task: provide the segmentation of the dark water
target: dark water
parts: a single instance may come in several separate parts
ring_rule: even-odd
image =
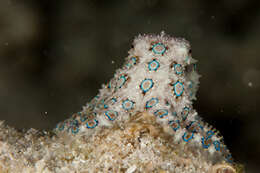
[[[200,88],[197,95],[198,99],[194,105],[203,118],[217,128],[223,136],[235,159],[246,165],[247,172],[258,172],[259,167],[260,139],[259,127],[260,121],[260,45],[260,13],[258,1],[238,0],[222,0],[215,2],[208,1],[154,0],[131,0],[127,1],[113,0],[80,0],[76,1],[66,0],[59,1],[45,0],[1,0],[0,5],[0,119],[17,128],[52,129],[57,122],[66,118],[72,113],[80,110],[84,104],[96,95],[101,85],[112,77],[115,70],[120,67],[134,37],[140,33],[158,33],[162,30],[171,35],[185,38],[191,42],[193,58],[199,60],[198,71],[202,75]]]

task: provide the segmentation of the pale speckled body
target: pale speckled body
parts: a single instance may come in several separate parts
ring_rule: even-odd
[[[196,61],[191,57],[190,46],[186,40],[167,36],[163,32],[159,35],[141,35],[134,39],[133,46],[129,52],[129,56],[126,58],[126,62],[121,69],[117,70],[116,73],[109,83],[103,86],[98,95],[79,112],[63,122],[58,124],[55,130],[56,134],[63,133],[68,133],[73,136],[83,134],[92,134],[93,130],[100,129],[104,127],[110,127],[115,124],[119,125],[124,123],[133,115],[140,112],[147,112],[157,117],[156,120],[161,126],[169,128],[169,132],[173,137],[175,143],[183,143],[183,145],[189,145],[196,148],[209,157],[213,157],[218,161],[226,161],[231,162],[231,155],[230,155],[217,131],[213,129],[201,120],[197,113],[192,107],[192,101],[196,99],[195,95],[198,88],[199,81],[198,80],[199,76],[196,71]]]

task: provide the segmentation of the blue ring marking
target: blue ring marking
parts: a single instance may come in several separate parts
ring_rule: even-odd
[[[149,71],[155,71],[160,67],[160,63],[156,60],[155,59],[153,60],[148,63],[148,67]],[[154,67],[151,66],[155,63],[157,65]]]
[[[154,44],[152,47],[152,51],[156,54],[161,54],[161,56],[164,52],[165,54],[166,49],[165,45],[161,43],[156,43],[158,44]],[[160,47],[163,49],[160,51],[158,51],[157,52],[156,47]]]
[[[136,65],[137,61],[136,57],[131,57],[130,60],[130,62],[125,65],[129,68],[133,66],[134,65]]]
[[[109,105],[105,104],[103,105],[104,109],[107,109],[109,107],[107,106]]]
[[[210,130],[210,132],[209,130],[206,134],[206,140],[210,139],[215,133],[214,132]]]
[[[68,133],[70,129],[72,131],[71,129],[74,127],[77,127],[78,125],[78,121],[76,120],[70,119],[69,121],[68,119],[67,126],[68,124],[67,131]]]
[[[186,127],[186,128],[188,131],[190,127],[191,128],[193,124],[197,123],[195,121],[191,121],[190,124],[189,123]],[[193,130],[192,132],[197,132]],[[195,126],[196,126],[196,125],[195,124]]]
[[[123,82],[117,87],[120,88],[125,84],[125,83],[127,79],[126,78],[123,74],[122,76],[120,76],[118,81],[120,81],[122,78]]]
[[[79,128],[75,126],[76,127],[72,127],[71,130],[71,131],[73,134],[77,134],[79,132]]]
[[[193,125],[193,129],[192,132],[197,133],[200,131],[196,128],[201,128],[199,129],[203,130],[203,128],[199,123],[195,121],[191,121],[191,122],[187,127],[186,125],[186,129],[190,130],[188,129],[192,128]]]
[[[177,97],[181,96],[182,95],[184,90],[184,86],[183,83],[182,83],[178,81],[176,83],[175,82],[173,86],[174,88],[174,92]],[[181,85],[181,90],[179,93],[177,90],[177,85]]]
[[[184,107],[182,112],[181,113],[183,120],[185,121],[189,113],[190,109],[188,107]],[[186,112],[186,113],[185,114],[185,112]]]
[[[91,120],[93,124],[93,121],[94,121],[94,124],[93,125],[89,124],[91,123],[90,121],[88,122],[86,123],[86,127],[91,129],[95,128],[98,124],[98,120],[95,119],[93,120]]]
[[[167,115],[168,115],[168,110],[166,109],[158,109],[158,110],[154,112],[155,117],[156,116],[160,116],[158,117],[162,118]]]
[[[123,101],[122,105],[123,109],[128,111],[129,110],[133,108],[134,104],[134,102],[128,99],[127,99]],[[127,104],[130,104],[130,106],[127,106]]]
[[[113,103],[117,102],[117,99],[115,98],[110,99],[114,102]]]
[[[151,108],[156,105],[159,101],[158,98],[151,98],[151,99],[147,101],[145,107],[147,108]],[[154,101],[156,102],[151,105],[149,104],[153,101]]]
[[[153,86],[154,84],[152,79],[145,79],[141,82],[140,86],[141,90],[145,93],[149,91]],[[149,86],[145,89],[144,86],[145,82],[149,82]]]
[[[213,143],[217,152],[218,151],[220,150],[220,142],[218,141],[214,141]]]
[[[112,110],[107,110],[109,111],[105,111],[105,113],[104,113],[107,118],[112,121],[113,121],[117,118],[118,114],[117,112]]]
[[[134,66],[137,62],[137,61],[136,57],[131,57],[130,59],[132,62]]]
[[[174,131],[176,132],[180,127],[180,121],[179,120],[173,121],[174,120],[170,121],[169,120],[169,124]],[[178,125],[175,127],[173,127],[173,125]]]
[[[64,123],[58,123],[56,127],[57,129],[61,131],[64,130]]]
[[[183,73],[182,66],[181,64],[174,64],[174,69],[176,74],[179,75]],[[181,68],[181,71],[178,71],[177,69],[178,67]]]
[[[79,127],[78,129],[79,124],[77,120],[74,120],[73,124],[71,128],[71,132],[74,134],[78,133],[79,129]]]
[[[205,142],[208,140],[206,139],[203,137],[202,137],[201,141],[203,148],[208,149],[211,144],[211,143],[206,144]]]
[[[188,142],[193,138],[194,134],[192,131],[192,135],[188,138],[185,137],[189,134],[187,133],[186,131],[182,137],[185,142]]]

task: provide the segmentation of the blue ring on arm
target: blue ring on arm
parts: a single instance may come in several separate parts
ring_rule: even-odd
[[[141,82],[140,86],[141,90],[145,93],[149,91],[153,86],[154,84],[152,79],[145,79]],[[150,82],[148,88],[144,88],[144,86],[143,86],[145,82]]]
[[[217,152],[218,151],[220,150],[220,142],[218,141],[214,141],[213,143]]]
[[[184,121],[187,119],[190,109],[188,107],[184,107],[182,112],[181,113],[182,117]],[[187,113],[185,113],[186,110]]]
[[[191,121],[191,123],[190,124],[186,126],[186,130],[187,128],[189,130],[194,124],[194,130],[193,128],[192,132],[196,133],[200,132],[196,129],[199,128],[201,129],[199,130],[203,130],[203,126],[201,126],[199,122],[195,121]]]
[[[175,82],[173,86],[174,88],[174,92],[177,97],[181,96],[182,95],[184,90],[184,86],[183,83],[182,83],[178,81],[176,83]],[[181,87],[182,87],[180,92],[177,92],[177,88],[176,87],[177,85],[181,85]]]
[[[118,114],[118,112],[111,110],[107,110],[109,111],[105,111],[105,113],[104,113],[109,120],[113,121],[117,118]],[[114,114],[114,117],[111,116],[111,114]]]
[[[79,132],[79,128],[78,125],[75,125],[71,127],[71,131],[73,134],[77,134]]]
[[[157,111],[154,112],[154,115],[157,116],[159,115],[160,118],[163,118],[165,116],[168,115],[168,110],[167,109],[159,109]],[[161,112],[162,114],[160,114]],[[160,115],[159,114],[160,114]]]
[[[153,60],[148,63],[148,67],[149,71],[155,71],[159,68],[160,64],[157,60],[153,59],[155,60]],[[154,63],[157,65],[154,67],[152,67],[153,62]]]
[[[192,135],[188,138],[185,137],[189,134],[187,133],[186,131],[182,137],[185,142],[188,142],[193,138],[194,134],[192,131]]]
[[[94,121],[95,124],[91,126],[90,124],[89,126],[89,122],[86,123],[86,127],[91,129],[95,128],[98,124],[98,120],[95,119],[91,121]]]
[[[134,102],[128,99],[127,99],[123,101],[122,105],[123,109],[128,111],[129,110],[133,108],[134,104]],[[128,106],[125,104],[130,104],[130,106]]]
[[[201,141],[203,148],[208,149],[211,144],[212,143],[206,144],[205,145],[205,141],[208,139],[205,139],[203,136],[201,139]]]
[[[152,51],[156,54],[161,54],[161,55],[165,53],[166,49],[165,45],[161,43],[156,43],[158,44],[154,44],[152,47]],[[164,48],[160,51],[158,51],[154,48],[158,47],[158,46]]]
[[[174,120],[170,121],[169,120],[169,124],[174,131],[176,132],[180,127],[180,121],[178,120],[174,121]],[[177,127],[172,127],[173,124],[177,124]]]
[[[59,131],[60,131],[64,130],[64,126],[65,126],[63,122],[62,123],[58,123],[56,127]]]
[[[130,62],[126,64],[126,67],[130,68],[131,67],[134,65],[136,65],[137,61],[136,57],[131,57],[130,60]]]
[[[207,140],[212,137],[212,136],[216,133],[211,130],[209,130],[206,135],[206,140]]]
[[[120,88],[125,84],[125,83],[127,79],[125,79],[127,78],[123,75],[119,77],[118,81],[121,81],[119,80],[123,79],[123,82],[117,87]]]
[[[136,57],[131,57],[130,59],[133,63],[135,65],[137,61]]]
[[[156,105],[159,101],[158,98],[151,98],[151,99],[147,101],[145,107],[147,108],[151,108]],[[151,102],[154,101],[156,102],[151,105],[148,104]]]

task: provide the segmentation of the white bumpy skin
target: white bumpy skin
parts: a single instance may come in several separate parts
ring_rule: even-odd
[[[58,135],[66,133],[72,136],[83,135],[91,135],[94,130],[99,130],[105,127],[111,127],[115,125],[120,125],[129,120],[131,116],[141,112],[145,112],[155,115],[158,123],[163,127],[168,128],[169,132],[176,143],[196,148],[207,157],[211,157],[218,162],[222,161],[227,162],[232,162],[232,158],[221,137],[216,130],[201,120],[197,113],[192,107],[192,101],[196,99],[195,95],[198,88],[199,80],[199,76],[196,70],[196,61],[191,56],[191,51],[190,44],[184,39],[180,38],[170,37],[163,32],[159,35],[140,35],[134,39],[133,43],[125,62],[122,68],[117,70],[110,82],[103,86],[98,95],[79,112],[75,114],[70,118],[58,124],[55,131]]]

